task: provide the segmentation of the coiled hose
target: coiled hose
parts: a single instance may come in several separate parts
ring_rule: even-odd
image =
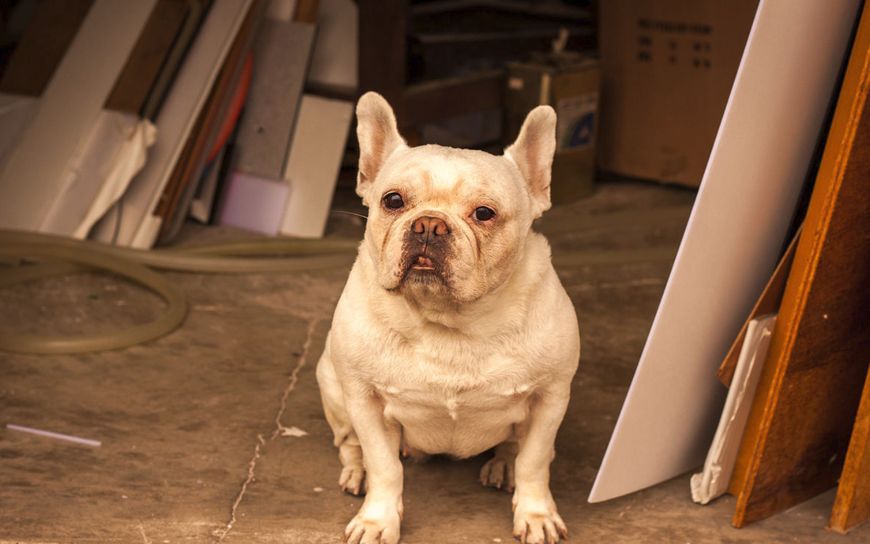
[[[154,321],[114,332],[74,336],[49,336],[16,334],[0,330],[0,350],[23,353],[50,354],[79,353],[119,349],[158,338],[171,332],[182,324],[189,308],[184,293],[163,276],[149,268],[202,273],[274,273],[317,270],[348,266],[353,260],[359,242],[351,240],[324,240],[279,238],[168,249],[142,250],[123,248],[51,235],[0,229],[0,266],[0,287],[51,276],[93,271],[106,271],[136,282],[158,294],[168,306]]]

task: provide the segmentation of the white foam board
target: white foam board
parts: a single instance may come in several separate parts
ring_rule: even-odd
[[[228,181],[219,220],[220,224],[233,226],[274,236],[278,234],[290,190],[290,186],[281,180],[274,180],[235,172]]]
[[[788,2],[761,0],[690,219],[649,335],[588,501],[598,502],[624,495],[670,479],[702,464],[722,410],[725,388],[717,381],[716,370],[776,264],[808,169],[847,49],[860,0],[796,0]]]
[[[34,230],[84,239],[95,222],[101,218],[123,193],[132,178],[144,164],[149,146],[153,144],[156,136],[154,127],[150,122],[135,115],[117,111],[101,110],[90,128],[78,142],[59,175],[53,192],[46,199],[50,202],[41,218],[32,217]],[[0,93],[0,162],[6,159],[15,146],[37,109],[39,98]]]
[[[727,491],[733,471],[739,449],[769,346],[777,315],[768,315],[750,320],[736,365],[734,374],[720,419],[702,471],[692,476],[690,486],[693,502],[707,504]]]
[[[304,237],[319,237],[323,235],[353,113],[353,104],[346,101],[328,99],[311,95],[303,95],[284,176],[291,188],[280,230],[281,234]]]
[[[152,247],[160,230],[161,219],[153,213],[185,144],[202,109],[226,57],[251,5],[252,0],[216,0],[211,7],[192,45],[156,119],[157,139],[142,170],[132,181],[120,204],[121,213],[110,214],[96,225],[90,237],[104,242],[144,249]]]
[[[69,183],[69,178],[64,173],[82,141],[90,135],[102,112],[102,107],[150,15],[157,0],[144,0],[128,4],[109,0],[98,0],[91,8],[55,71],[27,124],[0,171],[0,226],[7,228],[45,231],[61,234],[73,234],[65,225],[75,221],[60,220],[64,228],[46,227],[46,219],[58,197]]]

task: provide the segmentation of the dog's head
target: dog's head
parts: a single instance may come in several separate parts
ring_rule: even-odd
[[[416,297],[463,303],[474,301],[495,289],[507,279],[521,259],[532,221],[550,207],[550,175],[555,146],[556,113],[548,106],[539,106],[529,113],[515,142],[500,157],[485,152],[430,145],[409,147],[398,132],[394,113],[383,97],[370,91],[359,100],[357,111],[360,156],[357,192],[369,210],[365,242],[382,288]]]

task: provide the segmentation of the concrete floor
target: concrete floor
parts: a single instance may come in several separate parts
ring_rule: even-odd
[[[31,356],[0,353],[0,424],[14,423],[102,440],[100,448],[83,447],[0,429],[0,542],[143,543],[210,542],[269,543],[335,543],[362,500],[341,493],[337,486],[339,464],[320,405],[313,371],[348,270],[248,276],[171,274],[190,298],[192,309],[184,327],[165,338],[121,351],[71,356]],[[540,227],[551,239],[562,279],[577,308],[583,335],[583,358],[575,380],[571,405],[558,439],[551,486],[574,542],[868,542],[870,534],[865,526],[846,538],[824,530],[833,499],[830,492],[787,512],[738,531],[728,524],[735,500],[727,496],[704,508],[690,502],[689,474],[618,500],[590,506],[586,499],[648,331],[694,197],[692,191],[631,182],[604,183],[592,198],[551,210]],[[484,456],[459,462],[436,458],[426,463],[406,462],[403,543],[511,542],[510,495],[478,485],[477,474]],[[143,321],[160,309],[159,299],[141,289],[99,274],[50,279],[0,290],[0,327],[23,331],[71,332],[112,328]],[[359,237],[362,224],[352,216],[333,214],[329,232]],[[198,242],[232,235],[221,229],[187,229],[185,239]],[[341,192],[333,209],[361,211],[350,191]],[[282,432],[293,426],[306,432],[304,437]]]

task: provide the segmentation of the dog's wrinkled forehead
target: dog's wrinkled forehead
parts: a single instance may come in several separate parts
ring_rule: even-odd
[[[426,145],[403,150],[391,157],[378,177],[376,187],[378,191],[404,190],[411,191],[416,198],[446,203],[483,197],[499,201],[510,201],[523,195],[522,182],[504,159],[482,151],[451,148],[434,145]]]
[[[463,179],[457,171],[474,176],[476,186],[490,186],[497,181],[508,184],[497,188],[510,197],[517,185],[522,185],[533,218],[537,218],[550,207],[550,174],[555,148],[556,114],[550,106],[538,106],[528,114],[514,143],[506,148],[503,156],[497,157],[480,151],[445,148],[434,146],[409,147],[399,133],[393,110],[382,96],[370,91],[362,96],[357,105],[357,133],[360,149],[360,156],[357,180],[357,193],[369,207],[377,203],[376,186],[383,183],[410,182],[409,173],[427,171],[435,186],[443,188],[458,183]]]

